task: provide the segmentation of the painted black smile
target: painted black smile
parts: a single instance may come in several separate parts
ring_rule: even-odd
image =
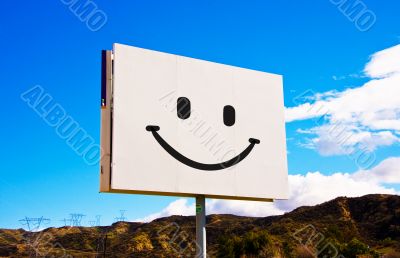
[[[156,140],[164,149],[166,151],[173,157],[177,160],[186,165],[193,168],[201,170],[206,170],[211,171],[224,169],[233,166],[237,164],[247,157],[252,150],[255,144],[259,144],[260,140],[252,138],[249,139],[250,145],[237,156],[227,161],[215,164],[206,164],[197,162],[190,159],[184,156],[177,151],[164,140],[157,132],[161,128],[158,126],[148,125],[150,126],[146,126],[146,130],[151,132]]]

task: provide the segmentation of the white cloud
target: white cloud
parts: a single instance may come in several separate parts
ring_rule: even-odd
[[[173,215],[183,215],[185,216],[194,215],[195,208],[194,204],[189,204],[188,199],[184,198],[182,198],[172,202],[165,208],[161,211],[156,213],[151,214],[143,218],[140,218],[133,221],[147,222],[151,221],[157,218],[163,217],[167,217]]]
[[[398,73],[400,70],[400,64],[399,60],[400,52],[400,45],[396,45],[396,46],[380,51],[372,55],[370,61],[367,65],[364,70],[366,74],[373,78],[382,78],[387,77],[394,73]]]
[[[283,214],[285,210],[279,209],[281,208],[276,207],[275,203],[252,201],[225,200],[218,199],[214,199],[207,202],[207,214],[232,214],[246,216],[252,216],[259,217],[271,215],[276,215]]]
[[[400,184],[400,157],[391,157],[393,158],[388,158],[381,162],[379,165],[368,171],[368,170],[364,171],[364,170],[358,172],[353,175],[353,178],[364,181],[371,181],[380,183],[381,182],[389,184]]]
[[[366,76],[358,73],[353,73],[351,74],[350,74],[346,76],[342,75],[343,76],[339,76],[333,75],[332,78],[333,80],[338,81],[343,80],[349,78],[357,79],[362,78],[363,78]]]
[[[324,175],[319,172],[309,172],[305,175],[293,175],[289,176],[290,188],[290,196],[288,201],[277,201],[275,205],[277,208],[286,211],[290,211],[300,206],[307,205],[315,205],[335,198],[339,196],[356,197],[368,194],[378,193],[383,194],[397,194],[396,189],[385,187],[381,181],[369,179],[367,180],[360,180],[351,174],[345,173],[335,173],[331,175]]]
[[[329,123],[324,125],[311,128],[306,130],[300,129],[296,131],[299,133],[312,135],[313,134],[318,135],[318,137],[311,138],[307,138],[305,143],[300,144],[304,147],[312,149],[317,149],[320,154],[324,156],[337,155],[351,155],[356,154],[357,148],[364,150],[362,151],[371,152],[380,146],[389,146],[399,141],[398,137],[390,131],[381,131],[373,132],[360,130],[353,125],[349,124],[335,124]]]
[[[338,76],[334,75],[333,74],[332,79],[336,81],[341,80],[347,79],[346,78],[346,76]]]
[[[369,170],[361,170],[352,174],[339,172],[329,175],[325,175],[319,172],[309,172],[304,175],[289,175],[289,200],[278,200],[272,203],[248,201],[222,200],[215,199],[207,201],[207,214],[230,214],[259,217],[273,215],[279,215],[304,205],[315,205],[335,198],[339,196],[356,197],[374,193],[385,194],[400,194],[394,188],[386,186],[386,184],[400,184],[400,157],[392,157],[383,161],[373,168]],[[156,218],[174,215],[194,215],[195,208],[193,203],[189,203],[187,199],[183,198],[173,202],[160,212],[152,214],[138,221],[150,221]]]
[[[316,149],[322,154],[327,155],[343,154],[354,148],[361,144],[367,149],[371,151],[381,146],[387,146],[400,142],[399,134],[400,130],[400,61],[400,45],[398,45],[379,52],[375,53],[365,67],[364,71],[371,79],[363,85],[359,87],[347,89],[341,92],[331,91],[323,93],[316,93],[312,96],[305,99],[307,103],[300,104],[294,107],[286,108],[286,122],[301,120],[314,119],[314,126],[304,131],[311,131],[315,134],[314,138],[309,139],[307,146],[311,146]],[[341,144],[334,136],[340,133],[350,139]]]

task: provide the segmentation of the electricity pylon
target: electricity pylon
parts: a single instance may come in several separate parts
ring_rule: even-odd
[[[123,222],[127,220],[127,219],[124,215],[126,211],[127,210],[120,210],[120,217],[115,217],[115,221],[118,222],[122,221]]]
[[[87,215],[75,213],[71,213],[73,214],[70,214],[72,225],[73,226],[81,226],[81,222],[83,217]]]
[[[19,222],[21,222],[22,225],[27,227],[28,231],[34,231],[39,230],[42,224],[46,224],[50,223],[50,219],[45,218],[42,216],[37,218],[33,218],[25,217],[24,219],[20,219]]]

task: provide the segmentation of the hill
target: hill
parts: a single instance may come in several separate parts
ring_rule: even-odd
[[[383,257],[400,257],[400,196],[392,195],[367,195],[362,197],[352,198],[340,197],[316,206],[301,207],[283,215],[262,218],[227,215],[207,215],[207,234],[208,254],[212,257],[316,257]],[[72,227],[48,228],[39,232],[30,232],[23,230],[0,229],[0,257],[27,257],[31,256],[48,257],[114,257],[194,257],[195,249],[195,218],[191,216],[172,216],[170,217],[157,219],[149,223],[117,222],[110,226],[98,227]]]

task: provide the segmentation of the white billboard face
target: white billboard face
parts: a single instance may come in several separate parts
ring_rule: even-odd
[[[164,53],[116,44],[113,51],[113,85],[111,191],[121,191],[189,196],[201,194],[210,197],[240,199],[287,199],[287,171],[282,76]]]

